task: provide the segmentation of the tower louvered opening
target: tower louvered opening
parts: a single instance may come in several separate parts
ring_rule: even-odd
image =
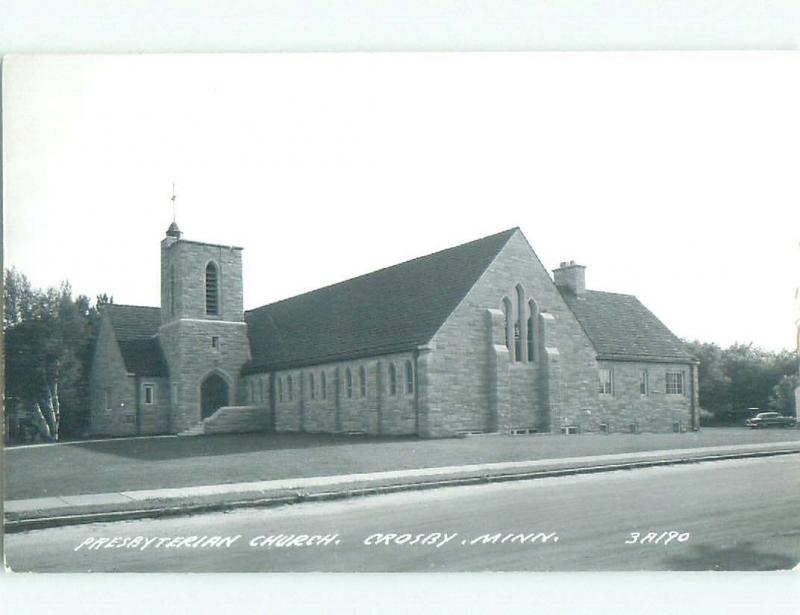
[[[218,276],[218,271],[216,265],[213,263],[209,263],[206,268],[205,277],[206,305],[206,315],[219,315]]]

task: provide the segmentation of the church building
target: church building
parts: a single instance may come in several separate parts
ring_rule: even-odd
[[[92,435],[199,434],[254,431],[303,432],[444,437],[476,433],[525,434],[539,432],[564,433],[675,432],[698,429],[697,362],[673,333],[633,296],[586,289],[584,266],[565,261],[549,276],[519,227],[245,312],[243,308],[242,248],[187,240],[173,222],[161,243],[161,307],[146,307],[112,304],[104,307],[90,378]]]

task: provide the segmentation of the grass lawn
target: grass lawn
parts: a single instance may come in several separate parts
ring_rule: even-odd
[[[558,458],[670,449],[800,440],[800,429],[753,430],[741,428],[706,428],[697,433],[584,435],[485,436],[441,440],[300,434],[275,434],[269,433],[167,438],[130,439],[7,449],[4,454],[4,498],[11,499],[162,488],[455,465]]]

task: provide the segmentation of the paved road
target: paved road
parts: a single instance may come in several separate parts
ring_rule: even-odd
[[[390,495],[337,502],[306,504],[268,510],[249,510],[182,518],[97,524],[34,531],[6,536],[7,563],[16,571],[361,571],[569,570],[769,570],[794,568],[800,561],[800,455],[719,462]],[[294,546],[279,546],[279,536],[299,536]],[[113,548],[88,548],[118,536]],[[215,536],[234,541],[223,547]]]

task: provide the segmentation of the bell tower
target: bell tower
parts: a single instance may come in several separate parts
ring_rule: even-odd
[[[169,368],[170,380],[170,431],[178,433],[196,424],[223,406],[235,405],[241,367],[251,357],[243,309],[242,266],[242,248],[187,240],[173,220],[161,242],[161,326],[159,330],[159,341]]]

